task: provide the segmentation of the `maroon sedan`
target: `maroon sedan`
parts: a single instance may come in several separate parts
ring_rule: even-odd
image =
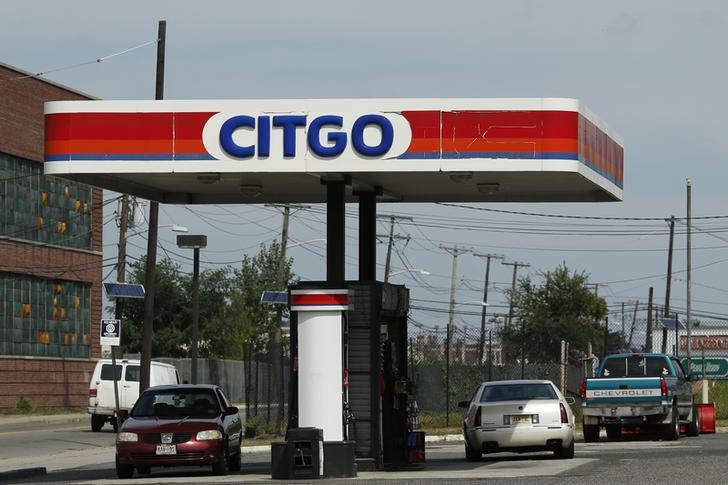
[[[211,465],[214,474],[225,475],[230,470],[240,470],[242,426],[238,408],[230,405],[221,389],[213,385],[166,385],[148,388],[139,397],[117,434],[116,445],[116,470],[118,478],[132,478],[135,468],[141,474],[149,474],[152,466]]]

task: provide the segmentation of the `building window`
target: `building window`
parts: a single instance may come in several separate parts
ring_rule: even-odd
[[[42,165],[0,153],[0,224],[0,235],[80,249],[91,249],[92,235],[92,186],[44,175]]]
[[[62,280],[40,278],[17,274],[0,272],[0,355],[11,355],[63,357],[75,357],[86,358],[90,356],[91,300],[91,285]]]

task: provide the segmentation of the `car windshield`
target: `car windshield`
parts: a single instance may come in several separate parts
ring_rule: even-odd
[[[220,414],[220,409],[214,394],[211,390],[166,389],[147,391],[142,394],[134,406],[131,413],[131,417],[153,417],[161,419],[204,418],[211,418]]]
[[[549,400],[558,398],[552,386],[547,383],[529,383],[527,384],[503,384],[486,386],[481,395],[480,402],[516,401],[529,400]]]
[[[626,357],[612,358],[605,361],[600,377],[614,378],[631,377],[659,377],[672,375],[665,358],[660,356],[653,356],[631,355]]]

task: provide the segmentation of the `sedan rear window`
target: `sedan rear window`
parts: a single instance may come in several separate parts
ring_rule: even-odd
[[[509,384],[486,386],[481,395],[480,402],[491,402],[521,400],[549,400],[558,398],[553,388],[550,384],[542,383],[531,383],[527,384]]]

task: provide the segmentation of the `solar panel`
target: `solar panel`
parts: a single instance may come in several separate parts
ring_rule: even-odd
[[[104,283],[104,286],[107,296],[111,298],[136,298],[143,299],[145,294],[144,286],[139,284],[115,283]]]
[[[261,303],[278,304],[288,304],[288,292],[274,291],[264,291],[261,296]]]

